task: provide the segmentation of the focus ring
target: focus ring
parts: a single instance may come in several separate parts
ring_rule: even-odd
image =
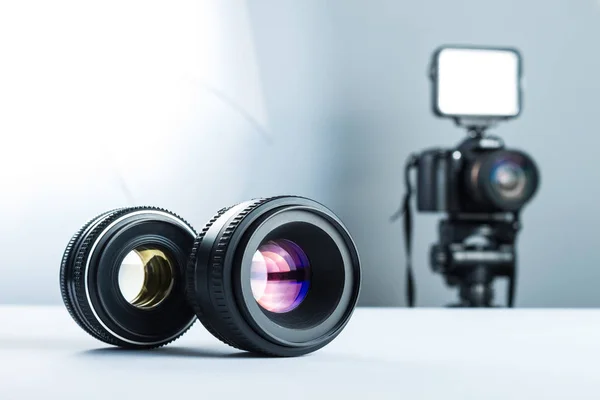
[[[221,209],[217,213],[204,227],[197,237],[194,243],[186,271],[186,296],[189,302],[203,326],[215,337],[223,343],[231,346],[232,345],[214,329],[206,317],[202,307],[195,294],[195,286],[196,272],[195,268],[197,253],[200,246],[207,232],[214,223],[226,212],[234,206]]]
[[[154,344],[133,344],[121,339],[117,338],[105,329],[95,316],[91,306],[88,301],[85,286],[85,270],[87,261],[90,256],[91,248],[101,233],[114,221],[123,216],[136,211],[159,211],[171,215],[184,223],[193,230],[189,224],[179,216],[171,212],[161,208],[140,206],[120,209],[104,217],[88,234],[77,250],[73,271],[74,293],[77,302],[81,308],[82,316],[89,325],[94,337],[108,344],[124,347],[145,348],[154,348],[163,346],[176,340],[190,328],[192,324],[186,329],[168,341]]]
[[[105,341],[103,337],[99,336],[94,330],[89,327],[87,321],[83,319],[83,317],[78,314],[70,296],[67,284],[67,273],[69,260],[72,255],[73,257],[73,248],[76,242],[80,239],[82,234],[95,222],[100,219],[120,210],[121,209],[115,209],[99,215],[86,223],[70,240],[64,252],[61,264],[60,279],[61,295],[66,308],[73,320],[87,333],[99,340]]]
[[[225,292],[223,285],[224,256],[226,252],[233,232],[244,218],[252,211],[261,205],[273,199],[273,197],[268,199],[260,199],[252,203],[237,214],[225,228],[222,235],[220,235],[214,251],[215,255],[211,255],[209,263],[210,275],[210,286],[209,284],[210,297],[214,300],[213,305],[220,321],[227,325],[227,336],[223,335],[230,345],[241,350],[265,354],[264,350],[257,347],[241,332],[231,315],[231,311],[224,296]]]
[[[289,196],[278,196],[269,198],[257,199],[236,214],[223,230],[223,233],[219,235],[217,243],[213,248],[214,254],[210,253],[206,273],[199,279],[208,279],[209,294],[215,317],[219,323],[226,325],[226,329],[215,329],[209,318],[203,310],[195,293],[196,263],[197,251],[208,229],[227,211],[233,207],[219,211],[203,230],[196,241],[188,267],[188,277],[187,281],[189,302],[193,305],[199,319],[208,331],[225,344],[235,348],[260,354],[276,355],[254,345],[238,327],[225,298],[225,291],[223,285],[223,278],[224,260],[232,234],[244,218],[255,209],[264,204],[282,197],[291,197]]]

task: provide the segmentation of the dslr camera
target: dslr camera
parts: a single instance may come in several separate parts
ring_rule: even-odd
[[[419,154],[417,161],[417,209],[422,212],[446,212],[452,214],[488,214],[518,211],[531,199],[537,189],[538,179],[537,169],[531,157],[519,150],[507,149],[499,138],[474,136],[466,139],[453,149],[428,149]]]
[[[516,235],[520,229],[519,212],[534,197],[539,185],[539,171],[533,159],[523,151],[507,148],[501,138],[486,133],[499,123],[519,116],[522,108],[522,60],[518,50],[511,48],[501,48],[454,46],[443,46],[434,51],[429,70],[432,86],[432,106],[435,116],[453,119],[455,124],[467,130],[467,137],[454,148],[430,148],[410,156],[405,171],[407,194],[404,205],[407,254],[408,303],[411,307],[414,302],[414,286],[410,261],[410,239],[412,226],[409,203],[412,192],[410,185],[410,169],[416,169],[416,202],[418,212],[443,212],[447,215],[439,224],[439,242],[431,247],[430,261],[434,272],[441,273],[449,286],[459,286],[461,300],[454,306],[471,307],[493,307],[493,280],[497,277],[505,277],[509,279],[507,304],[512,307],[516,280]]]

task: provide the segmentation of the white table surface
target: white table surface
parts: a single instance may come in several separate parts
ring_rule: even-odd
[[[174,400],[179,399],[333,399],[356,398],[381,399],[600,399],[600,310],[543,310],[393,309],[357,309],[349,325],[335,341],[320,351],[300,358],[276,359],[256,358],[234,350],[216,340],[198,323],[183,337],[165,348],[149,351],[126,351],[106,346],[90,337],[77,326],[62,307],[2,306],[0,310],[0,399],[90,399]]]

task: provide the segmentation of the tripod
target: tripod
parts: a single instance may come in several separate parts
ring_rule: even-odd
[[[439,243],[434,244],[431,249],[431,266],[434,271],[443,275],[448,286],[459,288],[459,302],[449,307],[494,307],[493,303],[494,297],[493,282],[496,277],[507,277],[509,281],[507,306],[512,306],[513,301],[516,273],[516,257],[515,242],[517,233],[520,227],[517,213],[493,215],[451,215],[446,219],[441,220],[439,224]]]

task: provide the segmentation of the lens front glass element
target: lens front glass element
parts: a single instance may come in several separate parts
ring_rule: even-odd
[[[526,178],[525,171],[520,166],[510,162],[502,163],[492,170],[492,183],[499,194],[506,198],[517,198],[522,196],[526,185]]]
[[[307,256],[300,246],[292,241],[284,239],[277,239],[268,241],[260,246],[252,258],[251,273],[251,287],[254,298],[263,309],[275,313],[286,313],[298,307],[306,297],[310,284],[310,264]]]
[[[170,293],[172,289],[174,281],[174,264],[167,255],[163,251],[156,248],[148,247],[139,247],[129,252],[123,260],[119,268],[118,277],[119,288],[125,300],[134,306],[140,309],[149,309],[158,306]]]
[[[521,200],[525,201],[529,191],[528,187],[531,183],[531,171],[527,171],[527,166],[510,157],[504,157],[495,161],[490,172],[490,181],[492,189],[500,198],[511,201],[516,200]]]

